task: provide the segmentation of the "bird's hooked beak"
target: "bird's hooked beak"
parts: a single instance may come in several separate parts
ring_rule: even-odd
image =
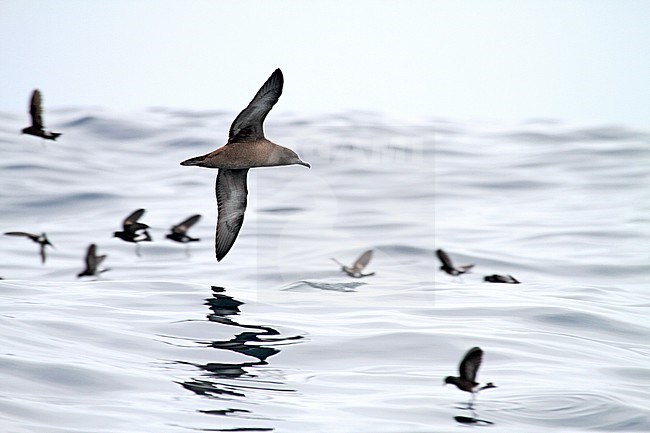
[[[301,160],[299,160],[301,161],[296,163],[303,166],[304,166],[308,168],[311,168],[311,165],[308,163]]]

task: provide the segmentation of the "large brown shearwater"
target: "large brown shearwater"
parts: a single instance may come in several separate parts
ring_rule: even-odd
[[[219,169],[215,187],[218,209],[218,217],[215,241],[216,260],[221,261],[233,246],[242,225],[247,202],[247,173],[250,168],[280,166],[297,164],[310,167],[309,163],[303,162],[294,151],[274,143],[264,138],[263,123],[266,117],[281,95],[283,87],[283,76],[281,70],[277,68],[263,85],[249,104],[236,118],[230,127],[228,143],[210,153],[180,162],[185,166],[196,166]]]

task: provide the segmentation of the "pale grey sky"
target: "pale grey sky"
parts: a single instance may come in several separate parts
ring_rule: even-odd
[[[25,112],[31,89],[41,88],[47,107],[96,106],[122,111],[158,106],[195,109],[239,110],[245,106],[258,88],[277,66],[285,74],[285,91],[275,110],[308,114],[354,110],[372,110],[400,118],[439,117],[457,119],[476,118],[512,121],[546,116],[575,122],[612,123],[650,127],[650,1],[558,0],[341,1],[81,0],[0,0],[0,111]]]

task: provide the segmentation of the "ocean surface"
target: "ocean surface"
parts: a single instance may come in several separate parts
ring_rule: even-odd
[[[313,169],[297,166],[250,170],[249,203],[240,237],[221,264],[214,259],[215,170],[179,166],[179,162],[222,146],[235,113],[157,108],[138,112],[114,112],[95,108],[46,110],[47,127],[64,134],[56,143],[18,134],[27,122],[26,112],[0,113],[0,231],[46,232],[54,247],[42,266],[37,245],[26,239],[0,235],[0,431],[12,433],[175,432],[252,432],[403,433],[467,431],[471,428],[494,432],[650,432],[650,132],[621,125],[575,125],[542,118],[517,124],[482,121],[456,122],[435,118],[409,121],[361,111],[310,117],[271,112],[265,126],[267,138],[295,150]],[[478,380],[494,382],[498,387],[481,393],[470,409],[469,394],[442,383],[445,376],[455,375],[464,352],[476,345],[485,352]],[[130,211],[143,207],[153,238],[136,257],[134,245],[112,237]],[[189,233],[202,239],[188,247],[165,239],[168,228],[196,212],[204,217]],[[77,278],[89,243],[95,243],[109,270],[96,278]],[[350,264],[366,249],[375,249],[367,271],[376,275],[361,279],[348,278],[330,258]],[[435,250],[442,247],[457,264],[474,263],[473,272],[456,278],[439,271]],[[522,285],[483,283],[483,276],[497,273],[514,275]]]

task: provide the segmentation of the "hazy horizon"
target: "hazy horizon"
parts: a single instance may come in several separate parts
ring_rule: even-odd
[[[0,106],[1,111],[25,112],[32,88],[42,89],[46,111],[64,107],[98,107],[121,111],[163,107],[197,110],[241,110],[276,67],[283,69],[286,88],[274,112],[312,114],[360,110],[377,112],[398,118],[488,119],[514,121],[543,118],[586,123],[609,123],[648,127],[650,115],[650,56],[646,55],[650,45],[649,2],[577,1],[469,1],[353,2],[211,2],[200,0],[188,2],[140,0],[104,2],[17,0],[0,3],[0,54],[3,59]]]

